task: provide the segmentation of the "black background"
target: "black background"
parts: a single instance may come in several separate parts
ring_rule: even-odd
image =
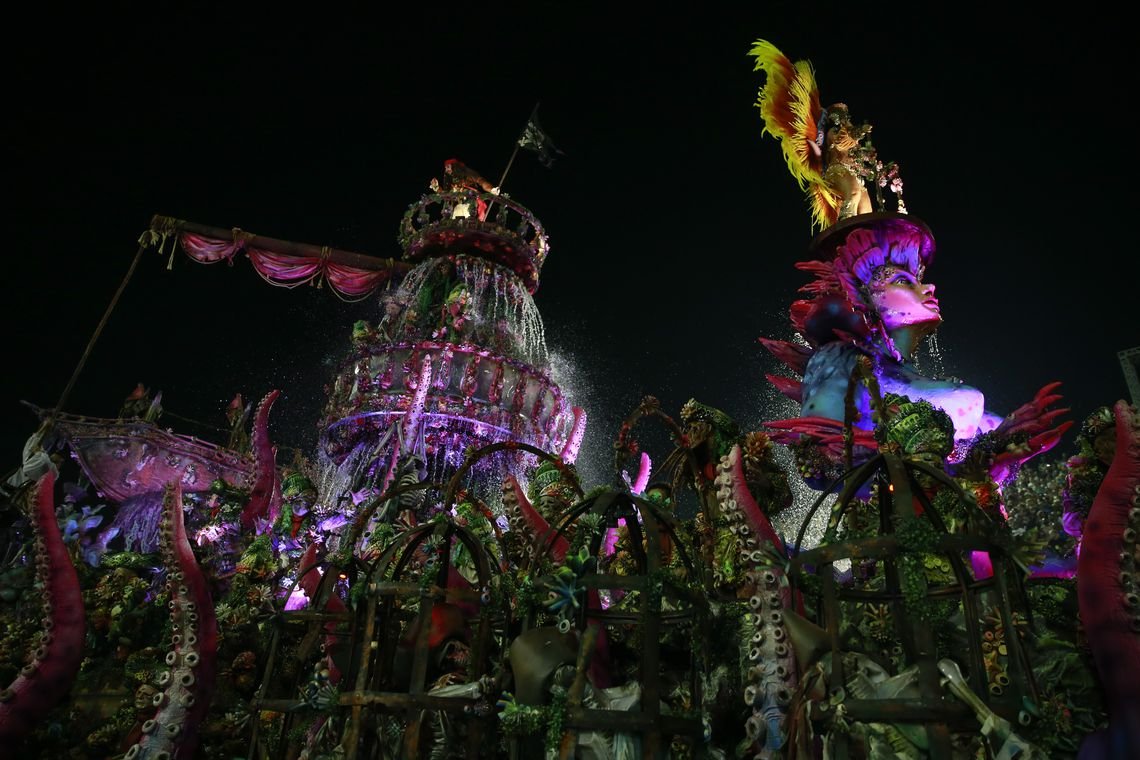
[[[900,162],[908,209],[934,229],[939,251],[929,271],[946,319],[939,336],[943,369],[985,390],[990,408],[1006,414],[1050,380],[1059,380],[1075,420],[1128,394],[1115,352],[1140,344],[1135,307],[1137,190],[1130,162],[1135,129],[1129,115],[1137,81],[1131,29],[1095,4],[1022,14],[956,4],[872,4],[841,10],[783,2],[675,13],[647,7],[534,2],[343,7],[340,12],[232,11],[209,5],[72,12],[40,8],[5,31],[7,203],[2,391],[3,450],[12,467],[37,420],[18,401],[54,406],[134,254],[153,213],[384,257],[400,255],[395,236],[403,214],[449,157],[458,157],[496,182],[535,103],[547,134],[565,153],[550,170],[520,151],[502,188],[537,214],[552,240],[537,299],[563,389],[590,413],[588,475],[607,478],[605,458],[620,421],[648,393],[673,415],[690,396],[721,408],[748,427],[795,412],[770,389],[763,373],[779,370],[756,337],[789,337],[785,310],[806,277],[794,269],[812,237],[807,208],[753,102],[762,79],[747,54],[755,38],[768,38],[792,58],[812,60],[824,102],[845,101],[856,119],[870,121],[880,157]],[[75,413],[111,417],[137,381],[162,392],[167,412],[163,425],[208,438],[236,391],[253,400],[281,388],[271,430],[282,446],[311,450],[323,393],[355,319],[379,317],[378,302],[344,305],[327,289],[269,287],[245,260],[211,267],[145,254],[64,408]]]

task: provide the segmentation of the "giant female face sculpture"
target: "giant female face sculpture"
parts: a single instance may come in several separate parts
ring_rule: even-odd
[[[811,351],[804,357],[803,378],[799,392],[802,416],[843,421],[847,413],[847,387],[859,356],[875,356],[876,379],[883,392],[926,401],[947,412],[954,424],[956,439],[963,440],[993,428],[1001,419],[986,412],[983,392],[966,384],[923,375],[907,360],[923,338],[935,332],[943,319],[933,285],[922,282],[926,268],[933,258],[933,239],[925,225],[913,218],[888,215],[865,215],[861,220],[837,225],[830,244],[817,247],[815,253],[832,253],[828,260],[800,263],[799,268],[814,273],[817,279],[802,290],[812,297],[793,304],[792,319],[808,336]],[[873,425],[868,392],[861,389],[854,394],[858,415],[855,426],[869,431]]]
[[[932,286],[922,283],[923,272],[933,258],[934,240],[926,226],[916,219],[899,215],[875,214],[838,224],[819,240],[813,250],[821,259],[797,263],[797,268],[812,273],[816,278],[800,290],[809,297],[793,302],[790,314],[793,325],[814,348],[836,340],[857,340],[870,349],[884,351],[900,359],[916,345],[918,339],[933,332],[941,320]],[[893,345],[895,331],[905,332],[899,352]]]
[[[904,268],[890,264],[877,267],[866,286],[867,300],[887,331],[892,332],[903,328],[924,326],[924,334],[934,331],[942,320],[939,304],[934,295],[935,286],[921,282],[921,278]]]

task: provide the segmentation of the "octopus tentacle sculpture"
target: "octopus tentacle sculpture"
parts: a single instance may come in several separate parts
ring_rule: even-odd
[[[1140,745],[1140,593],[1137,589],[1136,573],[1140,555],[1140,414],[1122,400],[1114,405],[1116,424],[1116,448],[1111,465],[1098,491],[1085,525],[1078,565],[1077,587],[1082,621],[1101,681],[1109,713],[1109,725],[1105,731],[1090,735],[1082,744],[1080,758],[1131,757]]]
[[[0,745],[9,747],[24,738],[43,716],[56,706],[69,692],[78,673],[82,657],[85,634],[85,613],[78,577],[60,533],[54,507],[55,475],[49,470],[38,482],[31,523],[35,531],[36,570],[43,588],[43,627],[31,660],[23,667],[15,680],[0,692]]]
[[[297,564],[302,574],[298,581],[298,585],[313,605],[320,604],[322,611],[338,615],[347,611],[345,604],[335,592],[328,593],[328,598],[322,601],[321,596],[321,583],[323,576],[319,567],[323,560],[323,554],[319,543],[312,543]],[[324,662],[329,672],[329,682],[334,686],[338,684],[341,677],[341,672],[334,659],[341,637],[336,633],[337,626],[335,622],[325,623],[326,634],[322,647],[325,653]]]
[[[718,463],[716,482],[718,500],[733,533],[737,536],[746,564],[752,567],[744,574],[754,591],[749,600],[750,620],[754,626],[748,657],[750,664],[743,700],[754,710],[745,725],[746,736],[759,746],[757,757],[770,758],[784,745],[788,704],[797,684],[794,656],[784,618],[784,611],[792,605],[790,590],[785,582],[782,563],[773,560],[785,555],[784,544],[753,497],[746,483],[741,446],[735,445]]]
[[[241,514],[241,523],[244,528],[252,529],[258,519],[275,518],[281,504],[280,483],[276,466],[276,447],[271,443],[268,433],[268,415],[274,403],[280,395],[280,390],[272,390],[259,403],[255,416],[251,438],[251,442],[255,465],[249,501]]]
[[[300,575],[298,585],[315,609],[335,615],[343,614],[348,609],[334,590],[321,589],[324,576],[320,568],[323,561],[323,552],[320,544],[314,541],[306,550],[298,564]],[[337,632],[337,622],[324,623],[325,635],[321,644],[322,656],[314,669],[315,677],[307,688],[311,692],[305,698],[316,703],[340,684],[342,673],[335,658],[341,648],[341,637]],[[329,719],[329,715],[318,715],[309,725],[304,737],[305,755],[311,752],[320,738]],[[321,599],[326,590],[328,599]]]
[[[194,758],[198,739],[198,728],[207,713],[214,686],[217,627],[214,604],[186,534],[180,482],[166,487],[162,522],[160,528],[160,552],[167,571],[172,625],[171,648],[164,661],[171,668],[159,677],[158,684],[161,690],[152,697],[157,710],[154,717],[141,724],[142,737],[126,752],[125,760],[174,760]]]
[[[553,532],[549,523],[530,502],[517,480],[508,474],[503,483],[503,505],[513,530],[532,537],[533,546],[528,551],[540,552],[544,549],[557,566],[567,561],[570,545],[565,535]],[[603,665],[609,661],[609,639],[604,630],[598,630],[595,643],[596,653],[588,668],[588,673],[594,685],[602,689],[611,685],[610,676]],[[588,609],[598,610],[602,608],[601,599],[597,589],[592,587],[585,590],[585,604]],[[537,544],[537,538],[544,542],[541,547]]]
[[[503,503],[512,529],[520,531],[520,535],[531,535],[537,537],[549,536],[550,527],[547,522],[531,504],[520,484],[514,476],[508,475],[503,482]],[[548,539],[550,556],[554,562],[560,563],[564,560],[569,549],[569,543],[563,535],[557,535]]]

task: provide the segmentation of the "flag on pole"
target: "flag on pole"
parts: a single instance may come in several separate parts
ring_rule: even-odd
[[[552,167],[556,155],[566,155],[554,145],[538,121],[537,109],[533,112],[517,142],[518,146],[536,153],[540,163],[548,168]]]

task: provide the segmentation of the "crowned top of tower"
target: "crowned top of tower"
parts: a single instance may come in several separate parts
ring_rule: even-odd
[[[410,205],[401,223],[398,240],[404,251],[403,258],[410,262],[461,253],[482,258],[505,267],[516,274],[531,295],[538,289],[541,268],[549,251],[548,237],[534,214],[457,159],[445,161],[443,179],[434,178],[429,185],[432,191]]]

